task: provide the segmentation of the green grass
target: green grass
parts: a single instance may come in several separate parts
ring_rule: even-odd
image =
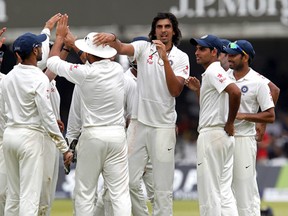
[[[194,201],[174,201],[174,216],[199,216],[199,213],[198,202]],[[52,209],[51,216],[72,216],[72,201],[70,200],[55,200],[53,204]],[[264,206],[268,206],[272,207],[274,214],[274,216],[284,216],[288,215],[288,203],[277,203],[279,202],[267,203],[263,202],[262,204],[263,208]],[[150,205],[149,208],[151,209]]]

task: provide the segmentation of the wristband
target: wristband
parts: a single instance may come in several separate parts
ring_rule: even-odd
[[[78,54],[79,58],[82,54],[84,52],[81,50],[79,50],[77,54]]]

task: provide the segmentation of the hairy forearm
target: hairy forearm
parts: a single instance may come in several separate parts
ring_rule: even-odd
[[[237,119],[242,120],[251,121],[249,122],[264,123],[273,123],[275,119],[275,115],[272,112],[266,111],[262,112],[256,113],[239,113],[238,112]]]
[[[169,91],[172,97],[176,97],[179,96],[183,89],[184,83],[184,78],[175,76],[175,75],[169,63],[169,60],[168,62],[164,62],[164,67],[166,79],[166,83]]]

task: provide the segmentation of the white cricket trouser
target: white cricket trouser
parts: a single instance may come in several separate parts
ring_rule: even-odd
[[[126,137],[124,127],[116,126],[105,126],[101,127],[90,127],[84,128],[78,142],[77,149],[77,163],[75,175],[75,187],[74,192],[75,200],[74,207],[76,216],[93,216],[95,205],[96,192],[98,183],[98,179],[101,172],[108,190],[112,205],[114,215],[121,216],[130,216],[131,212],[131,202],[129,192],[129,182],[128,167],[127,152]]]
[[[113,212],[111,211],[112,205],[111,207],[111,202],[109,198],[109,194],[107,191],[107,187],[104,186],[103,190],[102,191],[99,195],[97,200],[96,209],[94,215],[95,216],[104,216],[106,215],[113,216]],[[142,188],[140,183],[138,192],[137,190],[133,191],[135,193],[130,193],[132,208],[132,213],[139,215],[141,211],[144,215],[149,215],[149,214]],[[150,160],[149,159],[148,163],[145,168],[143,178],[142,176],[146,189],[148,198],[152,204],[153,206],[154,195],[153,180],[152,165]],[[137,127],[137,120],[133,119],[131,119],[129,126],[126,133],[127,134],[128,154],[128,156],[132,149],[135,143],[135,135]]]
[[[248,137],[235,137],[235,143],[234,162],[233,175],[232,188],[234,192],[237,204],[239,216],[260,216],[260,197],[256,177],[256,163],[257,143],[254,136]]]
[[[143,177],[143,182],[145,186],[147,194],[147,197],[148,199],[151,203],[153,206],[154,198],[154,190],[153,177],[153,173],[152,164],[150,160],[149,160],[145,168],[144,173],[142,179]]]
[[[139,199],[139,193],[141,181],[145,168],[149,159],[151,160],[153,171],[154,195],[154,203],[153,216],[169,216],[173,215],[173,190],[174,170],[175,166],[174,161],[174,157],[176,138],[175,127],[171,128],[156,128],[145,125],[138,121],[138,125],[135,134],[135,142],[133,148],[130,148],[129,161],[129,176],[130,184],[129,182],[131,198],[132,197],[137,194]],[[145,211],[140,212],[132,212],[134,216],[138,216],[147,215]],[[135,203],[141,203],[140,199]],[[134,206],[132,208],[133,211]]]
[[[40,195],[41,191],[43,174],[43,138],[44,136],[42,132],[28,128],[20,127],[7,127],[4,132],[3,139],[3,148],[7,171],[7,177],[8,191],[5,209],[5,216],[37,216],[38,212]]]
[[[44,135],[44,146],[43,157],[44,161],[43,178],[42,188],[40,197],[39,210],[38,215],[41,216],[49,216],[50,214],[52,203],[55,197],[56,187],[58,178],[59,166],[59,151],[52,140],[48,135]]]
[[[98,195],[96,204],[96,208],[94,214],[94,216],[115,216],[113,212],[112,204],[109,193],[108,189],[104,183],[102,191]]]
[[[148,208],[146,202],[146,201],[142,187],[141,188],[142,183],[140,180],[138,190],[130,190],[130,194],[132,206],[132,213],[133,215],[142,216],[148,216],[149,214]],[[153,181],[152,166],[151,161],[150,159],[147,165],[146,165],[144,170],[142,171],[146,173],[142,176],[143,181],[145,184],[148,196],[148,197],[152,202],[153,205],[154,190],[153,187]],[[128,152],[128,156],[133,152],[135,145],[137,145],[135,141],[136,137],[136,132],[138,128],[138,121],[135,119],[131,119],[130,123],[127,130],[127,136]],[[127,166],[130,166],[129,162]]]
[[[197,140],[197,183],[199,202],[201,216],[237,216],[237,209],[231,186],[233,166],[233,157],[235,142],[233,137],[227,135],[223,128],[218,128],[206,128],[201,130]]]
[[[2,147],[3,141],[3,137],[0,137],[0,216],[4,216],[5,204],[6,200],[7,188],[7,181],[6,168],[3,151],[3,145]]]

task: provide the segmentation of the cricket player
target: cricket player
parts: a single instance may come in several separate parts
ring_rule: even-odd
[[[181,32],[178,27],[178,22],[176,17],[170,13],[159,13],[153,19],[149,36],[149,42],[143,41],[136,41],[130,44],[122,43],[115,35],[107,33],[98,34],[95,38],[94,43],[98,45],[103,44],[109,44],[115,48],[119,54],[131,56],[137,61],[137,67],[138,73],[137,77],[138,101],[136,108],[137,116],[137,129],[135,135],[135,144],[132,152],[129,153],[129,179],[130,193],[137,193],[145,168],[149,159],[151,160],[153,171],[154,195],[153,216],[168,216],[173,215],[173,195],[174,165],[174,156],[176,140],[175,125],[177,116],[175,108],[175,97],[179,96],[182,91],[185,79],[188,78],[190,69],[188,55],[177,48],[181,36]],[[136,216],[149,215],[143,208],[141,212],[137,212]]]
[[[4,114],[4,110],[0,109],[0,214],[1,216],[4,215],[5,204],[6,200],[7,188],[7,183],[6,168],[3,151],[3,146],[2,148],[3,142],[3,134],[5,126],[6,120]],[[0,30],[0,49],[5,41],[5,37],[2,37],[3,33],[6,31],[6,27],[5,27]],[[0,72],[0,97],[2,97],[1,88],[1,83],[2,79],[6,75]],[[0,67],[1,69],[1,64]],[[0,100],[1,102],[1,98]]]
[[[53,113],[49,96],[49,80],[37,66],[37,61],[42,60],[42,51],[41,47],[42,43],[47,37],[45,34],[37,35],[30,33],[25,33],[16,39],[13,45],[13,51],[21,57],[22,62],[15,66],[2,81],[1,91],[3,96],[0,103],[1,107],[7,114],[7,126],[3,135],[3,148],[7,171],[8,192],[5,209],[5,215],[33,216],[37,216],[38,212],[44,167],[43,158],[44,133],[48,133],[58,148],[63,154],[65,164],[68,165],[72,159],[72,155],[58,127],[56,119]]]
[[[108,46],[97,46],[93,45],[93,38],[97,33],[91,32],[83,39],[75,41],[75,45],[81,50],[86,53],[89,64],[82,65],[69,63],[64,61],[59,58],[60,52],[66,36],[68,32],[68,16],[64,14],[58,22],[56,30],[56,39],[50,53],[50,57],[47,62],[47,66],[49,70],[65,78],[79,86],[80,90],[81,105],[82,129],[78,144],[76,173],[75,174],[75,185],[74,194],[75,198],[74,207],[76,216],[93,216],[95,207],[95,196],[97,188],[99,175],[102,174],[109,192],[114,215],[121,216],[130,216],[131,208],[131,202],[129,192],[129,183],[126,136],[124,126],[124,116],[123,101],[124,93],[123,68],[119,63],[109,60],[117,54],[116,50]]]
[[[43,171],[43,180],[41,193],[40,198],[39,209],[38,216],[49,216],[50,214],[52,203],[54,199],[55,195],[59,169],[59,152],[55,146],[50,144],[54,143],[47,132],[44,137],[44,152],[43,156],[45,169]],[[46,34],[47,37],[45,41],[42,42],[42,60],[37,62],[37,66],[43,71],[47,70],[46,69],[46,65],[50,50],[50,40],[51,32],[54,27],[56,23],[62,16],[59,12],[53,16],[46,22],[41,34]],[[49,95],[53,112],[56,118],[61,133],[63,133],[64,127],[64,123],[60,119],[60,96],[58,91],[56,87],[56,82],[54,79],[49,82],[50,90],[50,95]]]
[[[1,216],[4,215],[5,204],[6,200],[7,190],[7,182],[6,167],[4,158],[3,147],[3,134],[5,126],[6,120],[4,114],[4,110],[0,109],[1,114],[0,115],[0,214]],[[2,82],[1,82],[3,77],[5,76],[4,74],[0,73],[0,97],[2,97],[1,88]]]
[[[235,81],[236,85],[241,89],[241,102],[235,122],[235,141],[234,162],[232,186],[236,199],[239,216],[260,216],[260,199],[256,177],[256,161],[257,143],[255,139],[256,133],[255,126],[255,122],[262,123],[273,123],[275,119],[274,105],[270,90],[266,82],[261,75],[252,69],[250,65],[255,55],[254,49],[251,43],[246,40],[238,40],[231,43],[224,49],[228,54],[229,65],[231,69],[228,72],[230,79]],[[259,113],[259,107],[261,110]]]
[[[233,156],[235,144],[234,141],[234,121],[239,107],[241,94],[239,89],[230,79],[218,60],[219,55],[223,47],[219,38],[213,35],[205,35],[199,39],[193,38],[190,41],[196,48],[195,54],[197,63],[203,66],[205,70],[202,76],[201,88],[199,81],[194,77],[189,77],[185,83],[190,89],[196,91],[199,97],[200,108],[199,119],[199,124],[198,128],[199,134],[197,141],[197,183],[200,212],[200,216],[238,216],[236,205],[231,186],[233,166]],[[221,192],[225,190],[225,195]]]

